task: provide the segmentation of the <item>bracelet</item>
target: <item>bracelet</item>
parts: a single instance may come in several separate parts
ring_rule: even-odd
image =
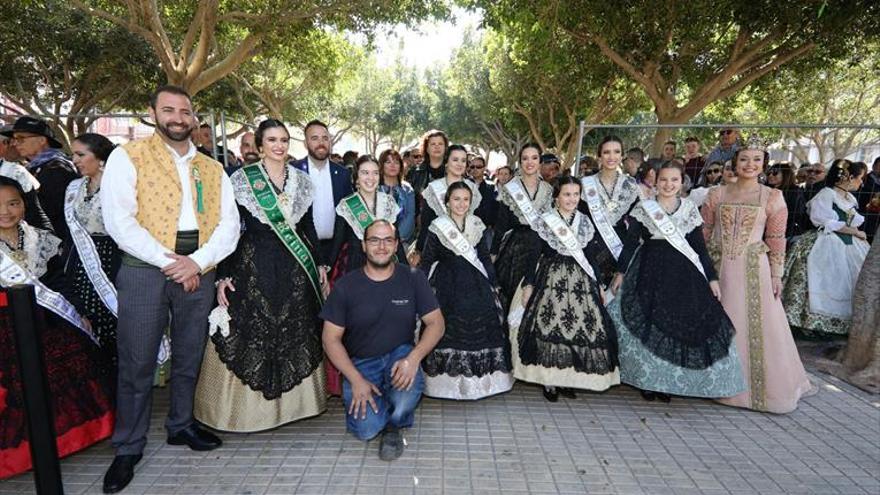
[[[225,281],[227,282],[231,282],[232,281],[231,277],[226,277],[215,281],[214,285],[216,289],[217,288],[218,288],[220,284],[221,283]]]

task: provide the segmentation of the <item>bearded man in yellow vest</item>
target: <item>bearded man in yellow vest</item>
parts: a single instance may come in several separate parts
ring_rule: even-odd
[[[239,238],[240,222],[231,184],[220,163],[198,152],[189,139],[195,123],[190,96],[181,87],[161,86],[151,97],[149,112],[157,127],[152,137],[133,141],[114,150],[107,161],[101,185],[102,210],[106,230],[123,252],[123,261],[115,282],[118,293],[118,382],[116,427],[111,441],[117,454],[104,479],[103,493],[117,493],[131,481],[135,464],[141,459],[150,419],[152,385],[161,338],[170,318],[172,346],[169,412],[165,424],[170,445],[188,445],[192,450],[211,450],[221,445],[220,439],[197,426],[193,416],[194,391],[206,342],[209,313],[214,304],[214,267],[234,251]]]

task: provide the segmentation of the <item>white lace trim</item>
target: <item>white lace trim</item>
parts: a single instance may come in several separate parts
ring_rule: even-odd
[[[395,225],[400,210],[399,206],[391,195],[377,190],[376,195],[376,213],[373,218],[376,220],[383,219]],[[363,240],[364,229],[351,211],[347,204],[347,199],[357,195],[357,193],[346,197],[339,202],[335,209],[336,213],[345,220],[354,232],[358,239]]]
[[[102,214],[101,194],[100,189],[93,194],[89,201],[86,201],[87,193],[87,189],[90,179],[85,177],[80,185],[74,204],[74,213],[76,218],[83,227],[90,235],[97,234],[106,235]]]
[[[641,190],[637,182],[632,178],[620,172],[611,196],[609,196],[599,177],[595,175],[598,192],[607,213],[609,221],[612,225],[616,224],[629,210],[631,205],[639,199]],[[614,208],[609,207],[610,200],[615,202]]]
[[[39,181],[24,167],[16,163],[5,161],[0,158],[0,175],[8,177],[17,181],[21,186],[24,192],[27,193],[34,189],[39,189],[40,185]]]
[[[583,250],[595,234],[595,230],[588,216],[575,211],[575,216],[570,227],[574,232],[580,248]],[[571,256],[567,248],[550,228],[544,220],[537,222],[537,234],[544,240],[558,253],[565,256]],[[563,222],[568,225],[567,220],[563,219]],[[552,212],[558,215],[558,212]]]
[[[27,264],[26,269],[38,278],[46,274],[48,261],[60,253],[61,240],[49,231],[32,227],[24,221],[19,222],[24,232],[23,249],[27,255]],[[0,251],[11,256],[13,252],[5,243],[0,242]]]
[[[447,215],[445,204],[437,197],[432,188],[432,183],[440,181],[444,181],[448,180],[444,177],[430,182],[422,191],[421,195],[425,199],[426,203],[434,212],[438,216]],[[461,180],[471,189],[472,195],[469,211],[472,214],[480,205],[482,197],[478,187],[474,182],[469,179],[465,178]]]
[[[283,192],[290,198],[290,211],[284,213],[293,228],[296,225],[312,204],[314,187],[309,175],[288,164],[288,177]],[[247,209],[249,213],[262,223],[271,226],[271,225],[263,210],[257,203],[252,191],[251,186],[243,169],[239,169],[230,176],[236,201]]]
[[[531,201],[533,207],[539,215],[552,207],[552,187],[543,180],[539,180],[538,185],[538,191],[536,192],[535,199]],[[513,213],[522,225],[529,225],[528,221],[520,210],[515,200],[505,185],[500,190],[499,198]],[[520,177],[516,177],[510,180],[515,180],[521,183],[523,190],[527,190],[525,185]]]
[[[465,219],[465,229],[463,234],[472,247],[476,248],[482,238],[484,232],[486,227],[480,218],[468,213]],[[458,249],[448,240],[443,232],[437,225],[437,220],[447,216],[445,215],[434,220],[429,226],[429,231],[437,235],[442,245],[453,253],[458,253]],[[453,223],[455,222],[450,218]]]
[[[679,208],[673,213],[669,215],[679,231],[684,237],[688,234],[695,228],[703,224],[703,220],[698,208],[695,203],[687,198],[682,198]],[[667,237],[657,229],[656,222],[654,223],[642,206],[641,200],[632,210],[631,216],[646,228],[651,234],[651,239],[664,239]]]

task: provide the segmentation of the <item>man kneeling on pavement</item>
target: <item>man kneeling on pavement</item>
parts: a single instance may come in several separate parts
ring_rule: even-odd
[[[439,342],[444,332],[445,324],[437,301],[425,275],[419,270],[397,263],[395,256],[398,239],[393,225],[383,220],[376,220],[365,229],[362,245],[367,261],[363,269],[352,271],[337,281],[320,314],[324,321],[323,340],[325,352],[334,365],[343,375],[343,399],[347,414],[347,429],[361,440],[369,440],[382,433],[379,451],[379,458],[389,461],[401,457],[404,447],[400,429],[413,426],[414,414],[424,388],[424,380],[420,365],[422,360]],[[414,340],[417,317],[421,318],[422,326],[418,343]]]

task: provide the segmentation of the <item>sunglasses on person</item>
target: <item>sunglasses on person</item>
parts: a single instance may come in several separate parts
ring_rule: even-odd
[[[721,173],[722,170],[719,168],[711,168],[706,171],[707,176],[709,174],[717,174]]]
[[[474,169],[481,169],[485,168],[485,165],[475,165],[477,164],[470,166]]]
[[[782,172],[778,169],[772,169],[767,172],[767,175],[780,175],[781,173]]]
[[[411,156],[412,158],[417,160],[422,159],[423,155],[421,154],[411,154]]]

